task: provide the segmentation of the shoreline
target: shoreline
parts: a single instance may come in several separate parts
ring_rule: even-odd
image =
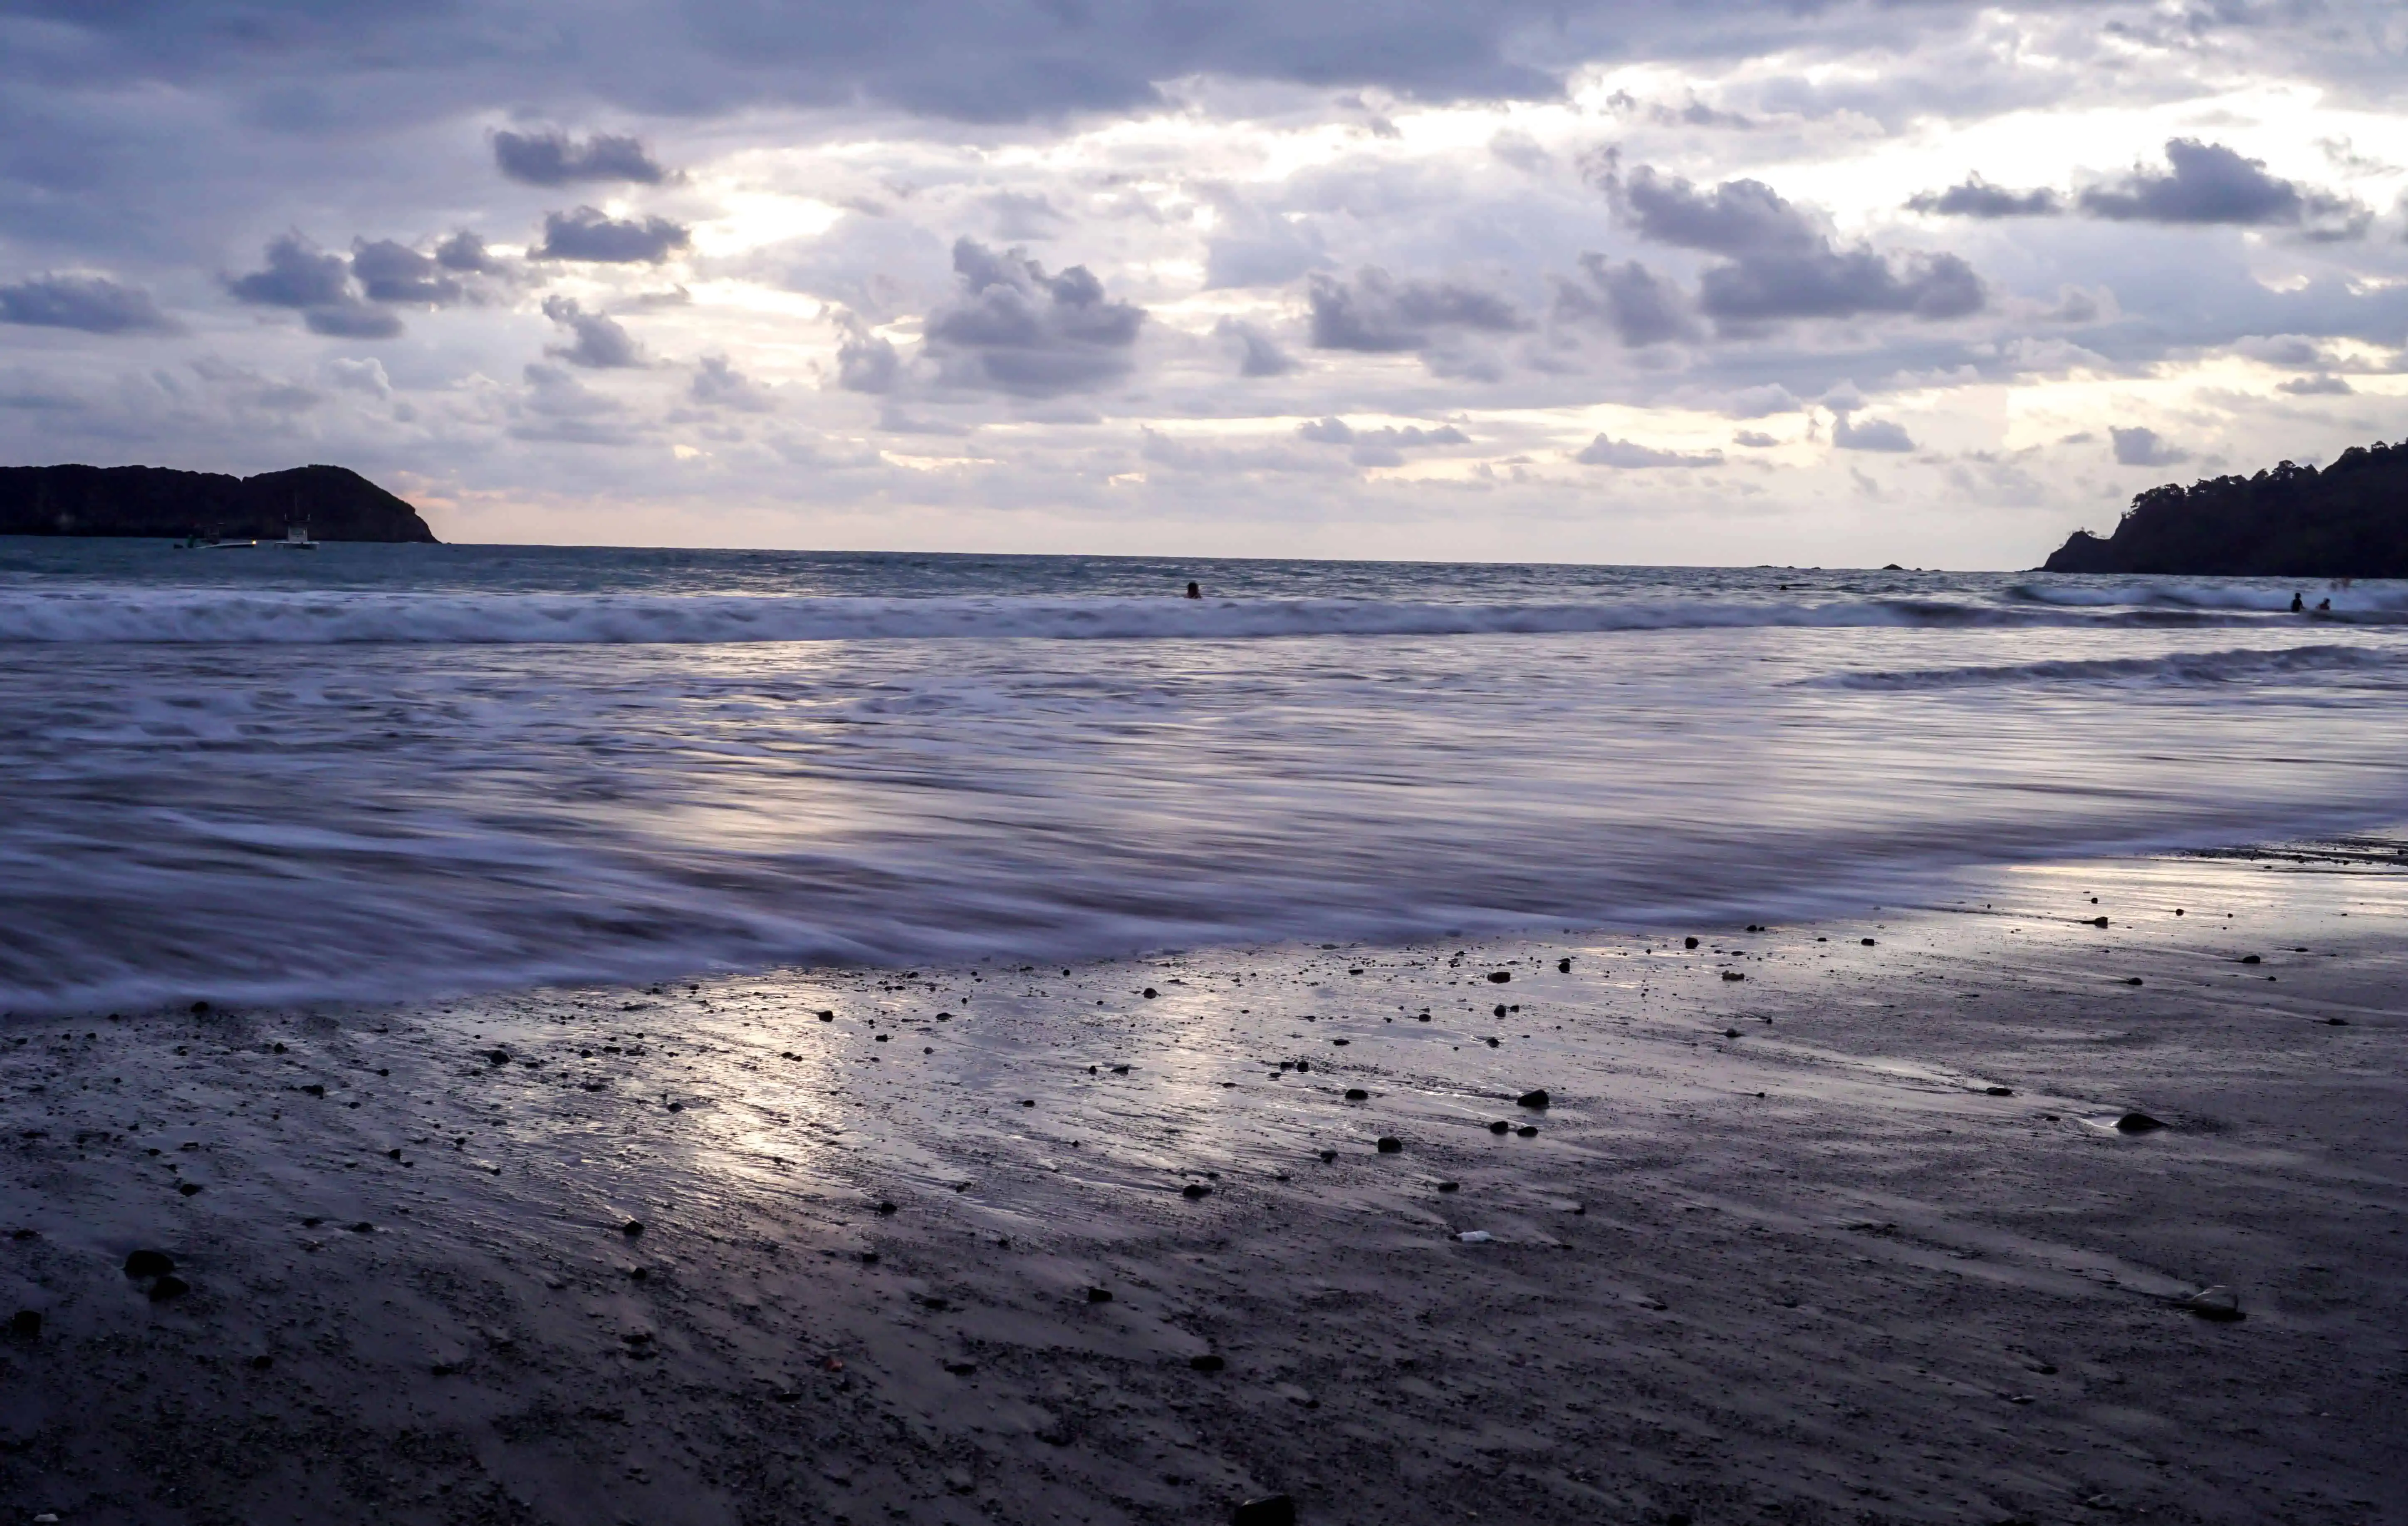
[[[321,1012],[235,1009],[107,1020],[17,1017],[0,1030],[0,1304],[41,1315],[40,1332],[0,1340],[0,1496],[79,1521],[1210,1521],[1253,1495],[1290,1493],[1303,1520],[1972,1520],[2386,1519],[2408,1513],[2397,1404],[2408,1297],[2396,1270],[2408,1207],[2400,988],[2408,877],[2326,863],[2195,857],[2002,871],[1982,902],[1751,932],[1603,933],[1401,946],[1214,950],[1073,967],[784,972]],[[188,1290],[164,1299],[120,1269],[134,1248],[167,1251]],[[2213,1283],[2235,1290],[2244,1320],[2212,1323],[2171,1302]],[[2118,1134],[2126,1108],[2169,1127]]]

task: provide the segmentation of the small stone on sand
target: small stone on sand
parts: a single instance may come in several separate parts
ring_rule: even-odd
[[[1294,1502],[1288,1494],[1280,1493],[1244,1501],[1235,1507],[1232,1516],[1232,1526],[1296,1526],[1297,1517]]]
[[[1393,1136],[1381,1136],[1376,1143],[1378,1153],[1386,1154],[1399,1153],[1403,1147],[1400,1140]]]
[[[1489,1130],[1494,1134],[1504,1135],[1511,1131],[1513,1126],[1505,1120],[1496,1120],[1489,1124]]]
[[[123,1264],[123,1274],[129,1277],[139,1277],[162,1275],[171,1273],[175,1265],[173,1259],[165,1253],[149,1249],[138,1249],[129,1254]]]
[[[13,1314],[8,1320],[7,1332],[10,1336],[22,1339],[33,1339],[39,1335],[43,1322],[43,1317],[39,1312],[28,1309],[21,1309]]]
[[[2163,1122],[2138,1111],[2128,1111],[2116,1120],[2114,1127],[2120,1133],[2134,1134],[2154,1131],[2167,1127]]]
[[[1198,1200],[1209,1195],[1211,1189],[1203,1184],[1190,1183],[1182,1188],[1182,1196],[1191,1200]]]
[[[1549,1107],[1551,1099],[1548,1092],[1543,1087],[1526,1092],[1516,1099],[1517,1104],[1526,1108],[1543,1109]]]
[[[1218,1355],[1209,1353],[1190,1358],[1189,1366],[1197,1372],[1209,1374],[1222,1372],[1226,1366],[1225,1359]]]
[[[1347,1088],[1345,1095],[1346,1100],[1358,1101],[1368,1100],[1369,1095],[1368,1090],[1358,1087]]]
[[[2229,1288],[2219,1285],[2209,1287],[2178,1301],[2179,1305],[2209,1320],[2220,1322],[2235,1322],[2246,1317],[2239,1304],[2237,1296]]]

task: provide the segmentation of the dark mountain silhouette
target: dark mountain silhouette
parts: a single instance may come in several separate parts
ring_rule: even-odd
[[[289,527],[304,527],[321,540],[435,543],[436,537],[412,506],[345,468],[315,465],[245,478],[157,468],[63,466],[0,468],[0,535],[185,538],[191,535],[283,540]]]
[[[2408,578],[2408,441],[2351,449],[2322,470],[2287,462],[2248,477],[2227,475],[2188,486],[2166,484],[2138,495],[2110,538],[2079,531],[2045,561],[2042,570],[2059,572],[2369,578]]]

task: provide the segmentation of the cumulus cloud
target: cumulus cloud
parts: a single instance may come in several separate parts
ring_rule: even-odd
[[[1466,282],[1447,281],[1396,280],[1380,266],[1365,266],[1351,282],[1325,275],[1313,276],[1308,289],[1312,342],[1316,348],[1378,353],[1422,350],[1449,333],[1507,334],[1526,330],[1531,325],[1507,298]]]
[[[617,220],[590,206],[580,206],[568,213],[547,213],[540,252],[545,257],[592,263],[658,264],[691,245],[691,229],[660,216]]]
[[[1419,425],[1389,426],[1362,430],[1354,429],[1340,417],[1331,416],[1300,424],[1297,432],[1300,438],[1318,444],[1351,446],[1350,459],[1359,467],[1392,467],[1403,464],[1405,449],[1469,444],[1469,437],[1452,424],[1426,428]]]
[[[444,269],[462,274],[498,274],[504,268],[501,262],[490,254],[481,237],[472,231],[461,230],[440,243],[434,252],[435,260]]]
[[[2145,426],[2110,427],[2114,458],[2117,464],[2131,467],[2161,467],[2178,464],[2189,458],[2189,453],[2172,446],[2154,430]]]
[[[1835,418],[1831,440],[1838,449],[1862,452],[1906,453],[1915,449],[1915,444],[1904,427],[1892,421],[1870,419],[1859,422],[1849,412],[1842,411]]]
[[[838,351],[838,385],[844,390],[870,394],[884,394],[893,390],[901,372],[901,358],[891,341],[876,334],[855,314],[841,311],[836,319],[842,336]]]
[[[369,300],[388,303],[444,306],[459,301],[464,289],[437,259],[389,239],[372,243],[354,240],[351,268]]]
[[[2354,206],[2344,198],[2302,187],[2269,174],[2263,161],[2248,159],[2228,147],[2178,137],[2165,144],[2168,171],[2139,167],[2118,180],[2083,190],[2078,203],[2084,212],[2103,219],[2185,224],[2299,225],[2312,219],[2364,225]]]
[[[2044,188],[2018,191],[1992,185],[1976,173],[1958,184],[1938,193],[1922,193],[1911,198],[1907,204],[1910,209],[1932,214],[1989,220],[2058,215],[2064,206],[2057,192]]]
[[[603,313],[585,311],[576,300],[557,295],[545,298],[541,309],[545,316],[570,332],[573,343],[547,348],[547,355],[584,368],[638,368],[646,364],[639,345],[623,326]]]
[[[1109,299],[1098,278],[1082,265],[1052,274],[1016,251],[999,253],[966,237],[953,245],[953,266],[960,289],[956,298],[929,312],[924,324],[925,347],[947,383],[1035,398],[1095,390],[1126,376],[1146,311],[1133,303]]]
[[[1956,255],[1917,253],[1893,259],[1863,245],[1839,249],[1805,212],[1759,181],[1736,179],[1704,192],[1688,180],[1642,166],[1608,183],[1622,215],[1648,239],[1727,257],[1701,273],[1696,307],[1726,332],[1743,332],[1790,320],[1892,314],[1932,320],[1964,317],[1986,306],[1985,287],[1969,265]]]
[[[738,370],[726,356],[705,356],[698,362],[689,388],[689,398],[697,405],[752,412],[767,412],[775,407],[775,400],[769,392]]]
[[[1695,453],[1656,448],[1627,440],[1618,440],[1601,432],[1573,457],[1580,464],[1625,469],[1697,468],[1721,465],[1725,458],[1719,449]]]
[[[76,330],[101,335],[173,332],[178,325],[158,307],[149,291],[101,277],[83,275],[42,275],[0,287],[0,323]]]
[[[1556,282],[1558,317],[1601,322],[1626,345],[1633,347],[1699,337],[1699,325],[1689,298],[1676,284],[1636,261],[1616,263],[1598,253],[1586,252],[1579,260],[1585,281],[1560,280]]]
[[[1770,448],[1780,444],[1778,438],[1760,431],[1742,429],[1734,432],[1733,440],[1735,444],[1753,449]]]
[[[2328,373],[2314,376],[2292,378],[2277,384],[2276,391],[2294,396],[2351,396],[2355,390],[2345,379]]]
[[[496,165],[505,176],[526,184],[553,187],[578,182],[625,182],[658,184],[670,178],[636,137],[598,135],[580,141],[556,131],[524,134],[500,130],[492,137]]]
[[[229,293],[244,303],[301,310],[307,329],[325,337],[351,338],[384,338],[398,335],[403,327],[396,316],[364,303],[352,288],[351,264],[344,256],[322,250],[295,232],[282,236],[268,243],[264,269],[226,281]]]
[[[1214,336],[1235,345],[1238,353],[1239,375],[1249,378],[1266,378],[1285,374],[1295,368],[1297,363],[1276,341],[1273,337],[1257,325],[1224,317],[1215,325]]]

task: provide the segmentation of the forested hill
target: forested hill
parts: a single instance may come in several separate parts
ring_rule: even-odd
[[[2363,578],[2408,577],[2408,439],[2399,444],[2352,448],[2322,470],[2287,462],[2248,477],[2230,475],[2182,486],[2168,483],[2139,495],[2110,538],[2079,531],[2045,561],[2043,570],[2060,572]]]
[[[194,534],[241,540],[284,538],[289,527],[306,528],[318,540],[433,543],[437,539],[413,506],[345,468],[315,465],[245,478],[157,468],[61,466],[0,468],[0,535],[183,538]]]

